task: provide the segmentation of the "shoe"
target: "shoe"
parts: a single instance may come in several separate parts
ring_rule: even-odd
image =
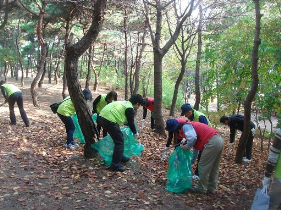
[[[129,157],[123,156],[121,162],[125,163],[129,161],[131,159]]]
[[[65,147],[70,149],[73,150],[76,148],[70,143],[70,144],[65,143],[64,147],[65,145]]]
[[[79,147],[79,144],[77,142],[73,141],[70,143],[75,147]]]
[[[198,189],[199,188],[194,187],[190,187],[192,188],[189,188],[189,192],[192,193],[197,193],[206,194],[206,192]]]
[[[245,158],[242,160],[245,162],[250,162],[252,160]]]
[[[126,168],[125,166],[112,166],[112,164],[109,168],[110,171],[116,171],[123,172],[127,169]]]
[[[192,179],[196,179],[199,180],[199,176],[195,175],[194,176],[193,174]]]

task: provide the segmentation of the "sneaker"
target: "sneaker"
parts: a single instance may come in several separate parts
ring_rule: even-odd
[[[109,168],[110,171],[117,172],[115,171],[123,172],[127,169],[126,168],[125,166],[118,166],[116,167],[111,165]]]
[[[70,144],[65,143],[64,147],[65,145],[65,147],[70,149],[73,150],[76,148],[70,143]]]
[[[77,142],[73,141],[70,143],[75,147],[79,147],[79,144]]]
[[[189,192],[192,193],[197,193],[206,194],[206,191],[199,190],[199,189],[195,187],[191,187],[190,189],[189,187]]]
[[[245,162],[250,162],[252,160],[245,158],[242,160]]]

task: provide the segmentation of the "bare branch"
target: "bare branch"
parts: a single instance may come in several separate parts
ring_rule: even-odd
[[[21,1],[22,0],[18,0],[18,1],[25,10],[29,12],[32,16],[38,17],[38,14],[35,13],[28,9]]]

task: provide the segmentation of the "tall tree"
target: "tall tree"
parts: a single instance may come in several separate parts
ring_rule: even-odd
[[[260,11],[259,0],[254,0],[255,8],[255,26],[254,43],[251,58],[251,71],[252,83],[251,88],[247,96],[245,101],[244,112],[244,129],[241,136],[238,147],[235,160],[237,164],[241,164],[243,155],[250,131],[251,111],[251,104],[254,98],[258,88],[259,79],[258,78],[258,53],[259,45],[261,44],[260,33],[260,24],[261,16]]]
[[[93,157],[91,146],[91,144],[95,142],[94,138],[95,132],[95,126],[91,116],[91,113],[85,100],[82,92],[80,83],[78,79],[78,62],[79,58],[93,43],[96,39],[101,29],[102,23],[103,23],[104,13],[106,6],[106,0],[93,0],[93,16],[91,25],[88,31],[77,43],[73,44],[69,43],[66,47],[66,57],[65,62],[67,83],[70,96],[75,107],[78,118],[79,123],[86,141],[84,148],[84,155],[87,159]]]
[[[165,136],[164,123],[162,112],[162,64],[163,58],[168,51],[174,43],[178,37],[181,28],[186,19],[191,16],[192,12],[199,3],[199,0],[194,6],[194,0],[191,0],[187,7],[186,7],[185,11],[181,12],[180,19],[177,21],[175,30],[173,34],[163,47],[161,47],[161,39],[162,25],[163,11],[170,5],[176,1],[171,0],[163,4],[160,0],[155,0],[155,3],[152,3],[147,0],[144,0],[145,15],[150,31],[151,38],[153,47],[154,61],[154,92],[155,106],[154,110],[156,127],[155,125],[155,132]],[[149,5],[155,9],[155,14],[156,22],[155,33],[153,30],[151,24],[149,9]],[[176,4],[173,5],[176,6]]]

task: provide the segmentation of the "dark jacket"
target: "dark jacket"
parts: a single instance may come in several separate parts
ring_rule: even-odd
[[[229,121],[229,124],[228,124],[230,128],[230,143],[233,143],[235,139],[235,134],[237,129],[238,130],[243,131],[244,125],[244,116],[240,115],[234,115],[230,117],[228,117]],[[255,128],[255,124],[251,121],[250,122],[250,129]]]

